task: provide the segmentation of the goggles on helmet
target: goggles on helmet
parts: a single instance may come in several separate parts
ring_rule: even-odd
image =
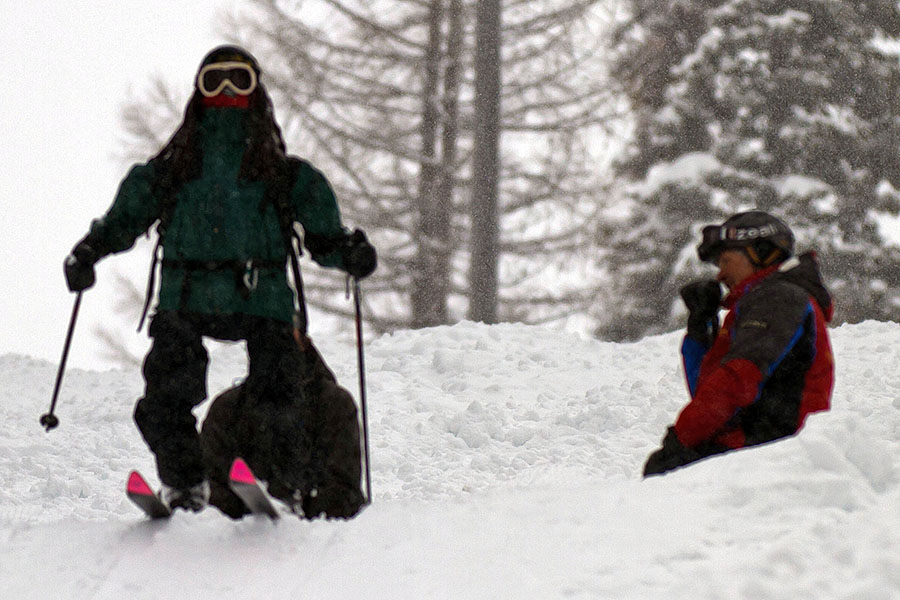
[[[222,93],[226,88],[231,89],[236,94],[243,96],[249,95],[257,88],[257,75],[253,68],[246,63],[237,61],[211,63],[202,67],[197,77],[197,89],[206,97],[213,97]]]
[[[702,228],[702,240],[698,248],[698,256],[702,262],[716,262],[721,251],[728,248],[750,247],[759,241],[785,234],[775,223],[769,223],[761,226],[739,227],[720,225],[710,225]],[[772,240],[774,246],[790,254],[789,248],[785,248],[780,238]]]
[[[701,242],[698,248],[698,256],[702,262],[715,262],[721,249],[720,247],[724,232],[723,227],[715,225],[703,226]]]

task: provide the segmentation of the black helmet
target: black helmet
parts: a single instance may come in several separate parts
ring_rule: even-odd
[[[250,52],[238,46],[230,45],[220,45],[209,52],[202,61],[200,67],[203,67],[213,63],[231,61],[243,62],[249,65],[253,68],[258,76],[261,72],[257,61]]]
[[[793,254],[794,235],[788,226],[781,220],[767,212],[755,210],[736,214],[728,219],[721,225],[713,225],[705,226],[702,231],[702,240],[698,248],[698,254],[701,261],[715,263],[723,250],[733,248],[743,248],[753,264],[758,267],[763,267],[786,260]]]

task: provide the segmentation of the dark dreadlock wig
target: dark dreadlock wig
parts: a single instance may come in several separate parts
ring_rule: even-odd
[[[273,104],[261,81],[249,97],[246,146],[239,175],[240,179],[246,181],[269,181],[277,177],[286,161],[286,150],[280,128],[275,120]],[[151,161],[158,175],[157,184],[163,196],[171,196],[186,183],[199,177],[203,158],[198,138],[199,125],[204,109],[203,96],[196,86],[193,94],[187,105],[182,123],[165,146]],[[206,55],[200,66],[223,61],[236,61],[245,62],[253,68],[259,80],[260,69],[257,62],[249,52],[236,46],[219,46]]]

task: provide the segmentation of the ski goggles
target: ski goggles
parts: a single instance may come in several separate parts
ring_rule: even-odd
[[[226,88],[231,90],[236,94],[243,96],[249,95],[257,88],[257,75],[253,68],[246,63],[237,61],[211,63],[202,67],[197,77],[197,89],[206,97],[213,97],[222,93]]]
[[[752,245],[755,241],[770,238],[782,232],[774,223],[760,226],[740,227],[730,227],[714,225],[705,226],[702,230],[702,240],[698,248],[698,255],[701,261],[715,263],[721,251],[729,247],[743,247]]]
[[[702,228],[702,240],[698,248],[698,255],[701,261],[706,262],[715,262],[721,249],[723,240],[726,238],[726,233],[723,227],[714,225],[709,225]]]

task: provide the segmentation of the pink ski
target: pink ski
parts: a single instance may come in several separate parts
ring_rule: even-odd
[[[229,487],[245,504],[253,513],[267,515],[270,519],[276,520],[280,517],[276,508],[244,460],[236,457],[229,472]]]
[[[129,476],[126,492],[129,498],[136,505],[146,514],[153,519],[158,519],[170,517],[172,512],[159,497],[150,487],[138,471],[132,471]]]

